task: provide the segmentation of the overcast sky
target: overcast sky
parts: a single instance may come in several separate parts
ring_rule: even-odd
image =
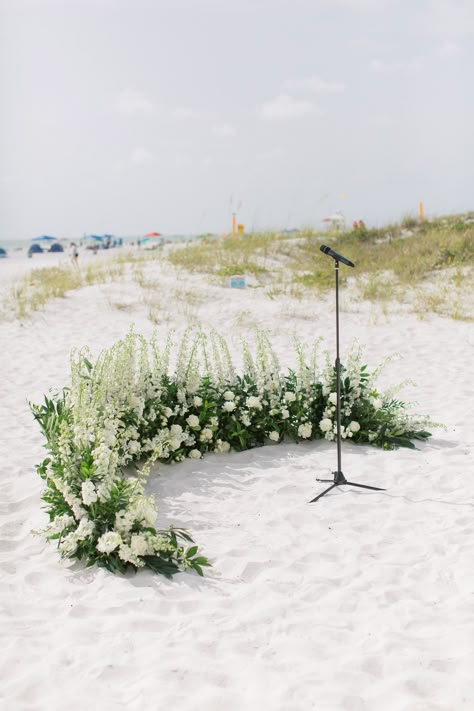
[[[322,227],[322,219],[340,209],[348,220],[363,219],[372,226],[416,213],[420,199],[428,216],[474,209],[474,93],[472,89],[474,62],[474,0],[0,0],[0,239],[28,239],[38,235],[75,236],[85,233],[142,234],[154,230],[167,234],[229,231],[233,210],[248,229]]]

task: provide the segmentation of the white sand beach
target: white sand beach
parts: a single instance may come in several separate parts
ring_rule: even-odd
[[[34,469],[44,456],[43,439],[27,405],[68,384],[70,349],[88,345],[94,355],[126,335],[133,323],[136,332],[165,337],[171,328],[180,333],[191,322],[225,335],[239,363],[241,337],[251,340],[254,327],[267,329],[284,370],[295,363],[292,333],[308,345],[318,338],[332,354],[335,348],[333,295],[296,300],[282,295],[271,299],[259,288],[229,289],[157,262],[148,268],[157,286],[152,297],[156,324],[149,321],[150,306],[138,284],[131,280],[90,286],[53,301],[26,321],[0,321],[2,392],[0,404],[0,532],[1,608],[0,707],[6,711],[157,711],[381,711],[469,711],[474,708],[474,583],[473,374],[474,330],[473,323],[430,315],[423,319],[395,308],[387,313],[342,294],[341,347],[343,354],[357,339],[371,369],[390,354],[399,354],[379,377],[381,390],[407,379],[399,397],[416,403],[412,409],[446,425],[415,450],[385,451],[343,442],[342,466],[348,480],[387,488],[382,492],[341,486],[314,505],[307,502],[325,487],[315,478],[330,475],[336,465],[336,445],[323,441],[269,446],[244,452],[215,455],[155,469],[149,487],[157,496],[161,524],[186,526],[212,564],[203,577],[182,572],[170,580],[146,571],[125,577],[60,560],[54,545],[31,533],[47,523],[40,500],[43,484]],[[41,262],[18,257],[0,263],[2,285],[8,289],[19,274]]]

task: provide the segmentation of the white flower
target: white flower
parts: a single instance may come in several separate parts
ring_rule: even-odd
[[[142,536],[138,534],[134,534],[131,538],[130,547],[132,554],[137,555],[145,555],[148,551],[148,545],[146,539]]]
[[[232,401],[226,401],[223,405],[223,410],[227,411],[228,412],[232,412],[235,408],[236,406],[234,402]]]
[[[80,523],[75,533],[79,541],[83,540],[91,535],[95,529],[95,525],[93,521],[86,519],[88,518],[82,518]]]
[[[179,438],[171,438],[169,442],[169,448],[173,451],[175,451],[179,449],[181,445],[181,439]]]
[[[333,405],[337,405],[337,393],[335,392],[331,392],[328,398],[328,399]]]
[[[269,439],[273,441],[278,442],[280,437],[279,433],[277,431],[273,431],[269,433]]]
[[[140,446],[139,442],[133,440],[129,443],[128,448],[128,450],[130,454],[135,454],[140,451]]]
[[[230,447],[231,448],[229,443],[220,439],[219,438],[216,442],[216,446],[214,451],[221,453],[224,453],[230,451]]]
[[[105,430],[102,436],[102,440],[107,447],[112,447],[114,446],[116,442],[116,438],[113,431],[107,430]]]
[[[379,409],[382,407],[383,403],[381,399],[377,398],[373,398],[372,397],[371,402],[374,408],[378,410]]]
[[[294,392],[290,391],[286,391],[288,392],[285,392],[284,398],[286,402],[293,402],[296,400],[296,396]]]
[[[171,435],[175,436],[180,435],[183,431],[181,425],[177,424],[173,424],[170,429],[170,431]]]
[[[148,526],[153,527],[157,516],[157,511],[152,499],[154,498],[150,497],[140,496],[135,503],[135,507],[134,518],[140,522]]]
[[[72,532],[67,535],[64,539],[62,539],[59,545],[59,549],[62,554],[67,556],[75,552],[77,547],[78,539],[76,532]]]
[[[241,417],[241,421],[244,426],[248,427],[251,425],[251,421],[248,415],[246,414],[245,414]]]
[[[167,418],[171,417],[173,415],[173,411],[169,407],[165,407],[163,410],[163,415]]]
[[[119,553],[119,557],[122,561],[126,562],[130,562],[131,560],[132,552],[129,545],[124,544],[120,546]]]
[[[101,536],[98,540],[96,547],[98,551],[106,554],[110,553],[115,550],[118,546],[122,544],[122,539],[119,533],[114,531],[109,531]]]
[[[138,416],[141,417],[143,413],[145,403],[144,402],[143,398],[140,398],[132,395],[129,399],[129,403],[130,405]]]
[[[303,423],[299,425],[298,430],[298,436],[304,439],[304,438],[308,438],[311,436],[312,430],[312,425],[309,423]]]
[[[353,421],[349,424],[349,428],[348,429],[353,432],[358,432],[360,429],[360,425],[358,422],[354,421]]]
[[[332,428],[333,424],[331,420],[327,418],[323,418],[319,423],[319,426],[322,432],[329,432]]]
[[[261,409],[262,407],[260,400],[260,398],[255,396],[251,396],[247,398],[246,403],[247,407],[255,409]]]
[[[230,401],[230,400],[234,400],[235,396],[235,394],[231,391],[226,391],[223,396],[225,400]]]
[[[199,418],[195,415],[190,415],[186,420],[186,421],[192,429],[193,428],[199,427]]]
[[[97,502],[98,496],[94,483],[89,480],[82,483],[81,488],[81,495],[83,503],[87,506],[91,504]]]
[[[207,442],[211,441],[213,437],[213,433],[211,429],[207,428],[206,428],[204,429],[203,429],[200,435],[200,440],[203,442]]]
[[[290,414],[288,410],[289,409],[283,408],[281,412],[282,418],[283,419],[288,419]]]
[[[189,458],[194,459],[200,459],[202,455],[201,456],[201,452],[197,449],[193,449],[189,452],[188,456]]]
[[[193,399],[193,405],[197,407],[200,407],[203,403],[202,397],[196,396]]]

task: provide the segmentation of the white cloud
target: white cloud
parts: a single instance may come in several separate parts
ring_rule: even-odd
[[[236,132],[234,127],[227,123],[221,123],[213,125],[212,129],[214,133],[218,136],[223,137],[230,137],[235,136]]]
[[[326,94],[331,93],[339,93],[345,90],[345,84],[338,82],[327,82],[316,76],[311,76],[298,79],[293,79],[285,81],[282,88],[289,89],[298,89],[307,90],[316,93],[322,93]]]
[[[302,118],[309,115],[320,115],[322,112],[314,103],[307,101],[295,99],[287,94],[281,94],[272,101],[265,102],[260,108],[258,113],[261,118],[265,120],[290,120]]]
[[[135,90],[127,88],[120,93],[117,100],[117,108],[120,113],[127,114],[149,114],[155,112],[155,105],[147,95]]]
[[[149,152],[149,151],[142,147],[136,147],[132,152],[130,159],[130,162],[135,165],[142,165],[153,162],[154,158],[153,154]]]

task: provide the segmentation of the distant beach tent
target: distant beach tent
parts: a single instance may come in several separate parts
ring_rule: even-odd
[[[49,250],[49,252],[54,252],[58,253],[60,252],[64,252],[64,249],[62,245],[58,242],[52,244]]]
[[[0,258],[5,258],[7,257],[7,253],[6,250],[0,247]]]
[[[38,253],[42,253],[43,251],[42,247],[39,244],[35,243],[29,247],[28,252],[30,254]]]
[[[327,222],[331,224],[331,226],[337,230],[343,230],[345,227],[345,217],[338,211],[329,217],[323,218],[322,222]]]
[[[43,235],[32,239],[33,242],[58,242],[57,238],[51,236],[45,235]]]
[[[87,238],[90,239],[97,241],[101,241],[103,240],[103,236],[97,235],[91,235],[93,234],[89,235],[88,234]]]

